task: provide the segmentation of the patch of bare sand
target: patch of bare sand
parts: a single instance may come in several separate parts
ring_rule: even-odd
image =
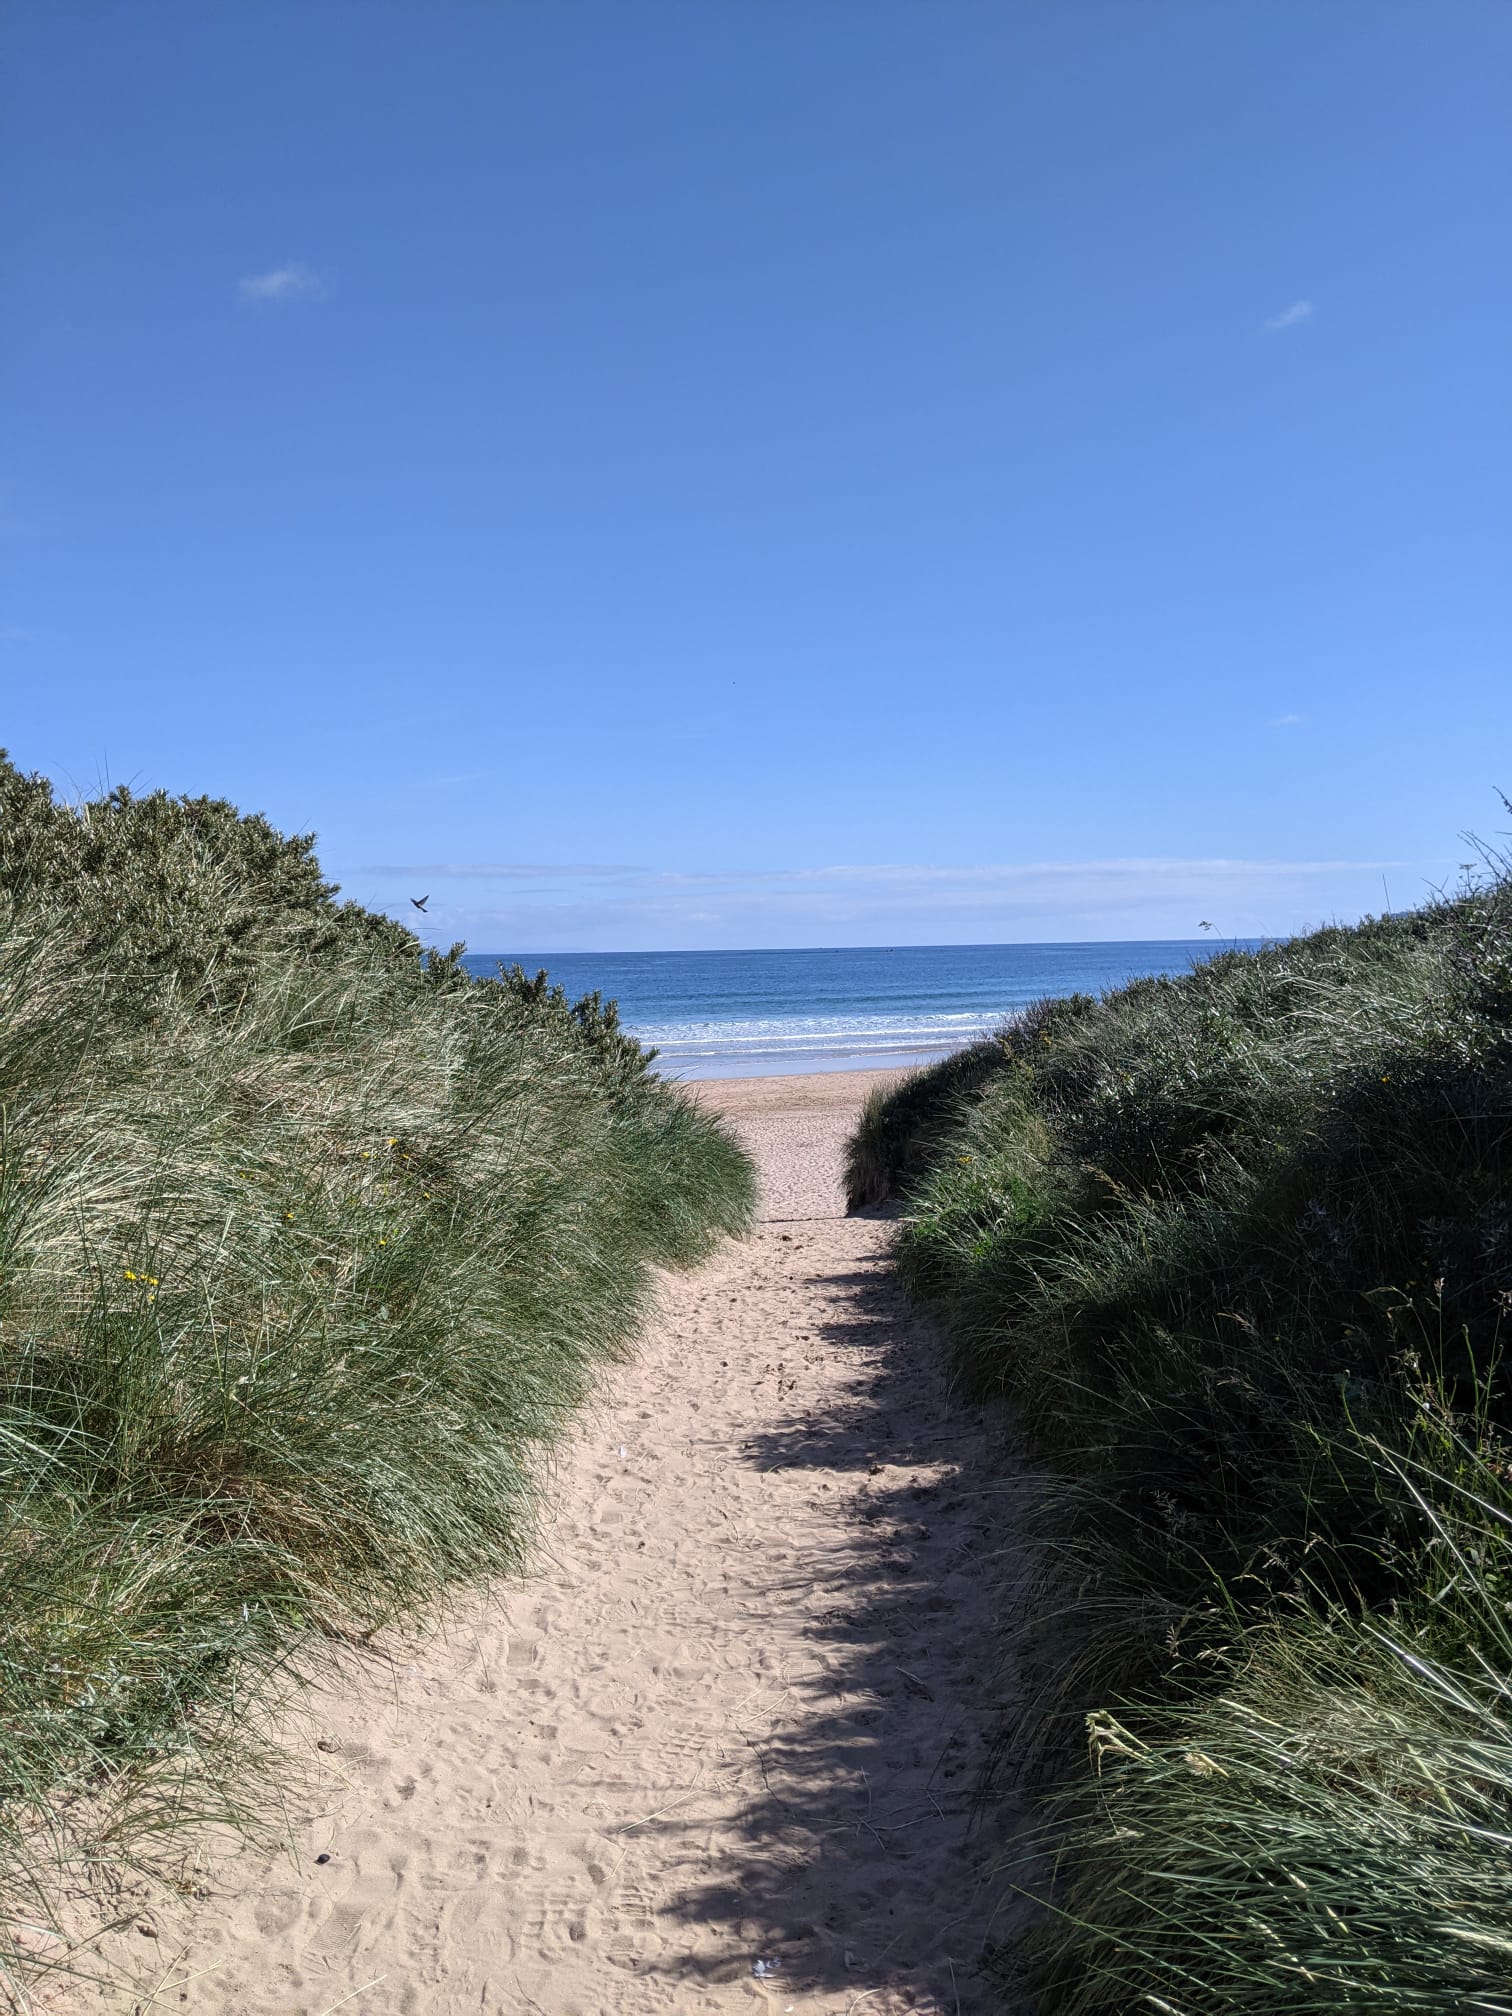
[[[668,1279],[659,1317],[635,1360],[614,1375],[562,1460],[540,1573],[475,1602],[441,1635],[319,1698],[313,1720],[323,1790],[295,1816],[292,1851],[272,1860],[247,1850],[209,1870],[210,1902],[149,1909],[156,1938],[117,1941],[144,1987],[104,1998],[120,2006],[248,2016],[448,2016],[499,2011],[591,2016],[778,2010],[813,2016],[973,2011],[983,2000],[971,1966],[987,1913],[977,1878],[995,1829],[971,1824],[973,1793],[993,1721],[985,1684],[994,1662],[994,1604],[982,1426],[948,1398],[931,1339],[888,1278],[885,1223],[844,1216],[838,1176],[844,1139],[872,1074],[705,1083],[697,1091],[729,1113],[763,1169],[763,1224],[692,1277]]]

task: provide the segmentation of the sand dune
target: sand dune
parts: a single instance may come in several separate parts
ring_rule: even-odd
[[[845,1217],[837,1180],[841,1145],[866,1082],[853,1076],[714,1083],[701,1090],[733,1115],[764,1171],[763,1225],[694,1276],[667,1281],[660,1316],[635,1361],[617,1372],[562,1456],[537,1574],[469,1604],[440,1637],[395,1649],[316,1701],[310,1734],[314,1787],[293,1816],[293,1847],[273,1860],[247,1849],[198,1872],[202,1901],[150,1899],[108,1956],[141,1984],[106,2004],[246,2016],[447,2016],[500,2011],[592,2016],[668,2011],[967,2012],[981,2003],[970,1962],[985,1920],[975,1873],[990,1850],[994,1825],[970,1827],[971,1798],[991,1723],[992,1601],[982,1427],[948,1399],[930,1339],[887,1278],[884,1223]]]

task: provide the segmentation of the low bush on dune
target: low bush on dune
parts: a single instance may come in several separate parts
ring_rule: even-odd
[[[911,1082],[867,1113],[851,1155],[855,1202],[903,1193],[898,1262],[909,1285],[943,1312],[965,1385],[1012,1398],[1039,1460],[1034,1627],[1018,1643],[1030,1704],[1003,1742],[1004,1757],[1033,1755],[1049,1788],[1035,1850],[1048,1896],[1033,1967],[1038,2009],[1050,2012],[1329,2010],[1512,2011],[1512,1411],[1500,1358],[1512,1324],[1512,881],[1496,868],[1482,885],[1422,910],[1211,960],[1186,976],[1043,1005],[974,1053]]]
[[[654,1264],[686,1265],[750,1219],[753,1173],[726,1130],[663,1080],[596,999],[572,1005],[542,980],[470,981],[454,955],[426,960],[408,932],[334,898],[309,848],[222,804],[125,794],[75,809],[4,764],[0,784],[0,1532],[6,1576],[0,1648],[0,1889],[14,1916],[5,1976],[17,1993],[66,1866],[80,1858],[119,1866],[198,1813],[244,1811],[271,1705],[330,1648],[430,1615],[451,1584],[517,1567],[530,1540],[541,1455],[647,1311]]]

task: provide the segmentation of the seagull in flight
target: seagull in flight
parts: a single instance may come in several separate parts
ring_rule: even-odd
[[[412,905],[418,910],[425,914],[429,898],[428,894],[417,899],[411,898]]]

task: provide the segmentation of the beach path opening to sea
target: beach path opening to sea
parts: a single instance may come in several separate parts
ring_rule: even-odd
[[[118,2007],[255,2016],[448,2016],[499,2011],[585,2016],[659,2011],[968,2012],[983,2004],[973,1959],[990,1927],[981,1876],[1002,1823],[973,1809],[994,1722],[996,1520],[981,1423],[949,1396],[935,1344],[888,1275],[886,1222],[845,1215],[839,1180],[843,1144],[870,1079],[841,1075],[705,1083],[698,1094],[728,1112],[763,1171],[761,1224],[695,1274],[665,1281],[659,1314],[633,1360],[616,1371],[561,1450],[534,1574],[466,1602],[441,1634],[355,1667],[314,1701],[306,1734],[312,1776],[291,1811],[290,1845],[274,1857],[249,1849],[185,1872],[200,1901],[147,1899],[103,1957],[133,1980],[100,1992]]]

